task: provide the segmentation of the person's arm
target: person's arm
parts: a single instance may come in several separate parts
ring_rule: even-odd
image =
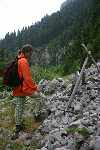
[[[28,62],[26,59],[21,60],[23,59],[21,59],[20,63],[19,61],[21,69],[23,76],[24,80],[27,84],[28,86],[35,90],[35,88],[38,92],[39,90],[39,89],[36,84],[34,84],[33,80],[30,74],[30,70]]]

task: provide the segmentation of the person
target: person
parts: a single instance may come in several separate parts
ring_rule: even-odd
[[[31,57],[32,56],[33,48],[31,45],[27,44],[28,45],[24,45],[22,48],[22,50],[19,50],[19,54],[18,58],[21,57],[25,57],[20,59],[19,59],[17,63],[18,63],[18,71],[20,79],[22,78],[23,79],[23,83],[22,87],[21,85],[19,85],[15,87],[13,87],[13,93],[12,95],[17,97],[17,103],[15,107],[15,116],[16,130],[17,134],[21,129],[23,124],[22,125],[23,120],[22,119],[23,111],[25,107],[25,104],[26,96],[33,94],[36,90],[39,93],[41,91],[34,82],[30,74],[30,70],[27,58]]]

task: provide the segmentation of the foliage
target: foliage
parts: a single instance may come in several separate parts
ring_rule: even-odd
[[[12,55],[10,54],[7,53],[9,52],[5,52],[4,49],[0,49],[0,77],[1,75],[2,77],[4,68],[8,62],[12,59]]]
[[[0,81],[0,92],[5,91],[12,91],[12,87],[10,87],[5,84],[3,84],[3,78],[1,76]]]
[[[31,75],[33,79],[33,80],[37,85],[41,79],[50,80],[50,81],[54,79],[54,78],[58,78],[62,76],[63,72],[63,68],[62,65],[58,65],[60,66],[51,66],[50,68],[46,68],[40,67],[38,65],[38,70],[36,71],[31,71]]]
[[[73,132],[77,132],[82,135],[86,138],[89,136],[89,131],[86,130],[86,128],[82,128],[82,129],[76,126],[72,127],[74,128],[68,128],[68,131]]]
[[[87,131],[85,127],[81,128],[77,127],[80,126],[76,124],[74,125],[71,127],[71,125],[68,129],[69,133],[70,131],[75,137],[75,133],[81,134],[81,135],[85,137],[83,138],[84,140],[80,142],[77,142],[76,147],[76,149],[80,149],[82,146],[82,145],[87,138],[88,138],[90,134],[89,131]]]
[[[56,79],[63,76],[63,66],[61,65],[58,66],[51,66],[50,68],[46,68],[40,67],[38,65],[38,70],[34,71],[31,71],[31,75],[35,84],[38,84],[39,83],[41,79],[50,80],[50,81],[54,79],[55,77]],[[1,93],[3,91],[12,91],[12,88],[4,84],[3,83],[3,79],[1,76],[0,81],[0,89]]]
[[[89,11],[88,13],[88,6],[89,8],[91,7],[90,4],[92,0],[81,0],[83,1],[78,0],[70,3],[60,11],[57,12],[52,14],[51,16],[47,15],[38,22],[31,26],[27,28],[28,27],[23,28],[20,32],[18,29],[17,35],[16,37],[16,32],[9,34],[9,32],[5,35],[5,39],[1,40],[1,44],[0,44],[4,49],[8,49],[14,51],[16,51],[16,48],[21,49],[24,44],[29,43],[34,47],[36,48],[37,47],[45,45],[50,41],[54,39],[58,36],[65,32],[66,33],[65,31],[68,31],[68,35],[64,34],[63,38],[64,37],[66,36],[68,40],[70,40],[74,37],[76,36],[77,30],[79,30],[80,25],[83,20],[85,24],[91,15]],[[72,29],[69,30],[68,28],[71,27],[72,25]],[[79,7],[81,8],[83,9],[79,9]],[[80,17],[82,14],[82,18]],[[66,42],[66,39],[65,40]],[[59,42],[60,44],[60,41]],[[64,43],[65,45],[65,42]]]
[[[27,27],[23,28],[20,32],[18,29],[17,35],[15,31],[14,32],[10,34],[9,32],[6,34],[4,39],[0,40],[0,76],[2,76],[3,69],[7,62],[13,58],[14,58],[16,54],[18,49],[21,49],[23,45],[28,43],[32,45],[34,48],[34,52],[37,52],[37,56],[39,60],[40,60],[38,65],[40,65],[41,58],[44,51],[45,47],[48,47],[49,51],[50,56],[51,54],[52,60],[50,66],[46,68],[46,72],[42,69],[46,67],[44,62],[42,66],[40,67],[42,67],[39,72],[33,73],[33,75],[37,83],[41,78],[51,79],[49,80],[51,80],[53,76],[53,74],[51,78],[49,67],[51,68],[53,66],[59,70],[58,68],[62,69],[61,70],[60,75],[66,75],[76,71],[79,66],[80,61],[81,57],[81,45],[84,41],[84,43],[91,51],[92,55],[95,60],[98,60],[100,57],[100,17],[99,19],[100,13],[100,1],[98,0],[79,0],[75,1],[75,0],[67,4],[64,8],[57,12],[52,14],[51,16],[47,15],[39,21],[27,28]],[[55,61],[56,55],[56,54],[61,52],[60,49],[65,47],[66,49],[65,54],[63,54],[59,63]],[[29,64],[32,65],[32,60],[29,59]],[[72,40],[73,43],[70,47],[69,45]],[[42,74],[40,77],[40,73]],[[40,51],[37,50],[40,49]]]

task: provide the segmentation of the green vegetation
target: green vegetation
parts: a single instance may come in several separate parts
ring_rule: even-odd
[[[48,76],[49,79],[53,77],[54,76],[47,75],[47,69],[48,69],[49,75],[50,73],[50,69],[48,68],[54,69],[52,72],[56,69],[53,68],[59,68],[61,76],[65,76],[71,73],[75,73],[75,71],[79,68],[81,59],[81,44],[84,42],[85,45],[91,50],[93,58],[97,61],[100,57],[100,20],[99,15],[100,17],[100,1],[98,0],[75,0],[73,1],[72,1],[62,9],[59,11],[51,15],[47,15],[38,22],[31,26],[27,28],[27,27],[23,28],[20,32],[18,29],[17,36],[15,30],[12,34],[7,33],[4,39],[0,40],[0,76],[2,76],[3,69],[7,62],[16,56],[17,52],[17,50],[22,48],[23,45],[27,43],[31,44],[34,48],[34,51],[40,61],[36,65],[44,68],[46,68],[46,70],[46,74],[44,74],[45,70],[43,70],[42,76]],[[46,47],[48,47],[48,49],[49,53],[52,58],[52,60],[50,64],[47,68],[43,62],[41,66],[41,60],[42,54],[43,54]],[[57,53],[60,54],[62,48],[66,48],[65,53],[63,53],[59,62],[56,61],[57,56],[56,55]],[[29,65],[34,64],[29,59]],[[74,43],[70,46],[69,45],[70,43]],[[90,62],[89,66],[92,63]],[[38,74],[39,80],[40,78]],[[36,79],[37,83],[38,79]],[[34,57],[33,60],[34,62]],[[59,75],[59,70],[58,73]]]
[[[57,79],[61,77],[63,77],[65,79],[69,77],[70,75],[63,76],[63,65],[59,65],[57,66],[52,66],[49,68],[44,68],[39,66],[36,68],[39,68],[35,71],[31,71],[31,75],[35,84],[38,84],[41,79],[50,80],[50,81],[54,79],[54,78]],[[0,81],[0,92],[5,91],[12,91],[12,88],[8,86],[7,87],[4,83],[3,85],[3,79],[1,76]]]
[[[75,0],[66,6],[62,10],[52,14],[51,16],[47,15],[38,22],[28,28],[26,27],[16,33],[16,32],[6,34],[4,39],[0,40],[0,98],[4,98],[7,97],[6,101],[5,101],[0,105],[0,109],[4,109],[4,111],[0,113],[0,125],[1,133],[4,128],[8,131],[4,135],[2,140],[0,142],[0,149],[4,149],[9,143],[5,138],[6,136],[15,132],[14,113],[14,107],[12,104],[11,99],[13,98],[10,94],[9,96],[5,95],[5,91],[12,91],[12,89],[7,86],[3,84],[2,77],[4,66],[17,55],[17,51],[22,48],[23,45],[28,43],[32,45],[34,49],[36,55],[40,61],[36,64],[32,63],[33,60],[29,60],[29,64],[37,67],[38,69],[35,71],[31,71],[31,74],[35,83],[38,84],[41,79],[51,80],[55,78],[63,77],[65,79],[69,77],[69,74],[75,73],[80,66],[81,60],[81,51],[82,53],[81,45],[83,41],[86,46],[92,53],[93,58],[97,61],[100,57],[100,0]],[[26,132],[30,132],[34,133],[35,130],[39,127],[42,122],[35,122],[34,117],[26,117],[25,119],[26,129],[23,130]],[[41,66],[41,57],[44,52],[46,47],[48,47],[48,51],[52,59],[50,64],[47,68],[43,62]],[[84,136],[84,140],[89,136],[89,132],[85,128],[81,129],[78,126],[68,129],[72,134],[76,132]],[[25,143],[20,139],[19,142],[15,141],[16,142],[11,143],[12,149],[22,149],[22,150],[26,149]],[[33,149],[37,148],[41,148],[41,144],[40,141],[35,141],[35,139],[31,145]],[[26,107],[26,113],[35,108],[34,102],[34,98],[29,100],[34,104]],[[60,61],[56,61],[57,55],[62,53]],[[63,53],[61,48],[65,48],[65,52]],[[86,67],[88,67],[92,64],[89,62]],[[85,50],[82,51],[85,53]],[[69,44],[72,43],[72,45]]]
[[[0,80],[0,92],[5,91],[12,91],[12,88],[4,84],[3,83],[3,77],[1,77]]]
[[[76,126],[72,127],[74,128],[68,128],[68,131],[73,132],[77,132],[85,137],[85,139],[89,136],[89,132],[84,128],[82,128],[82,129]]]
[[[76,125],[70,126],[67,130],[74,135],[72,136],[75,136],[75,133],[81,134],[83,136],[83,140],[81,142],[77,142],[76,147],[76,149],[80,149],[85,140],[87,140],[87,138],[88,138],[90,134],[89,131],[87,131],[85,127],[83,128],[79,128],[79,125],[75,124]]]
[[[55,67],[51,66],[50,68],[46,68],[40,67],[38,65],[38,70],[36,71],[31,71],[31,75],[35,83],[38,84],[41,79],[50,80],[50,81],[54,79],[54,78],[58,79],[56,78],[62,77],[63,67],[64,66],[60,65]]]
[[[15,119],[14,115],[15,113],[15,109],[12,101],[10,101],[15,99],[16,98],[11,96],[13,95],[9,94],[8,97],[6,91],[5,94],[0,93],[0,97],[2,97],[2,99],[6,98],[6,102],[5,100],[1,105],[0,103],[0,110],[4,109],[2,110],[4,111],[0,112],[0,130],[1,134],[2,132],[5,128],[5,131],[7,132],[3,133],[3,138],[0,142],[0,149],[3,150],[5,149],[7,145],[11,144],[11,148],[12,150],[15,149],[22,150],[20,149],[24,150],[26,148],[25,144],[25,140],[24,143],[19,137],[17,142],[16,140],[12,142],[13,141],[9,141],[5,138],[9,135],[15,133]],[[34,116],[27,116],[24,118],[24,122],[26,126],[25,127],[27,128],[23,129],[23,132],[29,133],[33,133],[34,135],[34,133],[39,126],[41,125],[43,120],[36,122],[35,123]],[[35,108],[35,105],[34,105],[36,98],[35,99],[33,98],[28,99],[31,101],[31,105],[27,106],[24,112],[27,114],[28,113],[33,109]],[[40,141],[38,141],[32,140],[31,147],[31,148],[34,147],[32,148],[37,148],[41,147],[41,145]]]

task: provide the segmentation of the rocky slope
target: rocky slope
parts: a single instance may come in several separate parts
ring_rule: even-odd
[[[70,110],[66,110],[69,98],[69,92],[71,89],[72,84],[66,84],[70,82],[67,80],[60,79],[56,80],[55,79],[51,82],[45,81],[41,81],[40,83],[40,87],[42,87],[44,91],[48,92],[48,91],[53,93],[52,96],[47,99],[46,103],[47,107],[47,111],[51,112],[51,114],[45,119],[43,123],[35,133],[33,138],[41,139],[43,143],[44,147],[40,150],[54,150],[52,149],[59,150],[68,150],[66,149],[73,150],[78,149],[83,150],[92,149],[99,150],[100,148],[100,75],[94,65],[93,64],[90,68],[85,70],[86,77],[87,81],[87,85],[82,85],[80,81],[80,83],[78,88],[74,99],[73,100]],[[99,68],[100,66],[100,62],[98,62]],[[85,133],[88,133],[86,137]],[[69,131],[73,131],[74,132],[69,132]],[[84,134],[82,134],[83,131]]]
[[[68,111],[67,109],[67,105],[70,97],[69,94],[71,90],[73,80],[75,75],[73,75],[68,79],[65,80],[61,78],[57,79],[59,80],[54,79],[51,81],[41,80],[38,86],[46,93],[50,93],[50,96],[45,96],[45,101],[46,107],[43,111],[44,118],[45,118],[41,126],[33,133],[28,133],[22,132],[18,135],[22,140],[27,142],[26,143],[27,149],[35,150],[35,147],[31,148],[30,147],[31,142],[35,140],[40,140],[42,145],[42,146],[41,150],[94,150],[99,150],[100,148],[100,73],[98,73],[97,69],[94,64],[90,68],[86,69],[85,68],[86,80],[86,84],[84,85],[80,82],[76,93],[72,103],[71,107]],[[11,135],[10,135],[6,138],[9,140],[15,140],[16,138],[15,134]],[[3,137],[3,133],[0,134],[0,139],[4,138]],[[7,145],[7,149],[11,149],[11,145]],[[100,67],[100,61],[97,62],[98,66]],[[30,115],[33,115],[33,112],[31,110]]]

